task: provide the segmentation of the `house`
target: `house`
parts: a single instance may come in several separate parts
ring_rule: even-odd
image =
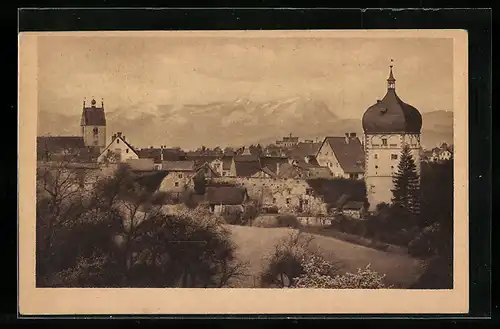
[[[99,155],[100,151],[98,147],[90,147],[86,146],[83,137],[75,136],[41,136],[37,138],[37,161],[61,161],[85,163],[95,163]]]
[[[346,137],[326,137],[322,143],[315,157],[318,164],[324,167],[328,167],[334,176],[352,179],[359,179],[363,178],[364,170],[364,150],[359,138],[357,138],[355,133],[346,134]]]
[[[275,175],[279,175],[281,166],[288,163],[288,159],[286,157],[276,156],[261,156],[260,159],[261,167],[264,168],[268,168],[266,169],[270,171]]]
[[[310,141],[306,142],[300,142],[289,150],[286,153],[289,158],[296,160],[301,161],[307,158],[307,161],[310,162],[316,161],[315,158],[322,144],[323,143],[318,143]]]
[[[231,167],[233,156],[222,156],[214,159],[210,162],[209,163],[210,167],[221,176],[225,177],[226,176],[230,176],[231,171]]]
[[[343,213],[343,214],[356,219],[360,219],[362,216],[365,207],[364,202],[358,201],[349,201],[344,206],[343,204],[341,212]]]
[[[255,178],[272,178],[277,175],[270,169],[266,167],[262,167],[259,156],[253,155],[240,155],[234,157],[232,161],[231,167],[230,176],[234,177]]]
[[[297,137],[292,136],[291,132],[290,135],[286,137],[283,137],[281,141],[276,141],[276,145],[279,146],[286,147],[286,148],[295,146],[296,145],[299,143],[299,138]]]
[[[186,153],[179,148],[168,148],[162,145],[160,148],[153,148],[153,147],[142,149],[138,151],[139,158],[144,159],[153,159],[154,165],[154,170],[162,170],[162,161],[181,161],[186,160]]]
[[[196,172],[195,165],[193,161],[187,161],[161,161],[161,171],[166,172],[167,174],[161,183],[159,190],[163,192],[168,192],[180,194],[189,188],[193,188],[194,184],[192,179]]]
[[[113,135],[110,143],[106,146],[97,159],[98,163],[124,163],[128,160],[135,159],[139,159],[138,151],[135,150],[126,140],[125,136],[121,132],[117,132],[119,133]]]
[[[244,211],[243,205],[248,199],[248,195],[246,189],[240,187],[228,186],[218,186],[216,187],[207,187],[205,194],[205,200],[208,204],[212,213],[221,214],[232,211]]]

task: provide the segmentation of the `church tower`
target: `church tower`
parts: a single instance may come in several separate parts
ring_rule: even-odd
[[[365,179],[367,191],[367,196],[371,211],[375,210],[377,205],[383,202],[391,204],[393,183],[393,176],[397,170],[403,146],[407,144],[410,148],[419,176],[420,174],[420,138],[422,123],[421,113],[414,107],[402,101],[396,93],[396,80],[393,73],[393,65],[390,65],[390,72],[387,81],[387,92],[383,99],[368,108],[363,116],[362,122],[364,133],[365,157]]]
[[[86,106],[86,102],[84,98],[83,104],[83,108],[81,120],[81,134],[84,140],[85,146],[90,147],[98,147],[102,149],[106,147],[106,123],[104,107],[103,101],[101,101],[101,106],[97,107],[95,98],[91,100],[90,107]]]

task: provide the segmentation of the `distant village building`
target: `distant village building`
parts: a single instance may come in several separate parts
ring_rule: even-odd
[[[320,147],[315,157],[318,164],[321,166],[329,168],[333,176],[349,179],[362,179],[364,172],[364,150],[359,138],[357,138],[355,133],[346,134],[346,137],[326,137]]]
[[[389,77],[387,81],[387,92],[383,99],[368,108],[364,114],[362,121],[364,133],[365,157],[365,179],[367,187],[367,195],[370,206],[370,211],[375,209],[378,204],[383,202],[390,203],[392,198],[393,176],[398,166],[402,149],[405,144],[409,145],[417,168],[417,172],[420,176],[420,138],[422,123],[422,117],[417,109],[401,100],[395,92],[395,80],[391,64]]]
[[[138,151],[135,150],[126,140],[125,136],[120,132],[112,136],[111,141],[104,149],[98,158],[99,163],[109,162],[114,163],[123,163],[132,160],[139,159]]]
[[[106,145],[106,121],[103,102],[101,103],[101,107],[97,107],[95,99],[92,99],[90,107],[87,107],[84,99],[80,125],[81,127],[80,136],[37,136],[37,161],[60,161],[63,159],[74,162],[96,162],[102,150]]]
[[[205,201],[207,202],[212,213],[220,215],[226,213],[231,213],[237,211],[242,213],[244,209],[243,205],[248,199],[248,195],[246,189],[241,187],[227,186],[219,186],[215,187],[207,187],[205,194]]]
[[[287,147],[291,147],[297,145],[299,142],[299,137],[294,137],[290,132],[290,135],[286,137],[283,137],[281,141],[276,141],[276,145],[278,146]]]

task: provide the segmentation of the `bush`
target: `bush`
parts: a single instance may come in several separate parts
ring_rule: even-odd
[[[298,220],[295,216],[287,214],[288,215],[283,215],[277,216],[277,220],[279,228],[280,227],[284,227],[297,228],[301,225],[300,224]]]
[[[261,274],[261,284],[265,287],[271,287],[275,286],[280,288],[292,286],[292,279],[301,275],[303,271],[302,264],[302,260],[308,252],[307,247],[310,241],[301,239],[300,233],[296,234],[290,234],[287,238],[283,239],[277,244],[273,253],[269,259],[269,264]]]
[[[415,257],[426,257],[434,255],[438,253],[436,246],[440,243],[439,240],[441,235],[440,224],[436,223],[423,229],[421,233],[408,244],[408,253]]]
[[[365,269],[360,269],[355,273],[350,273],[331,275],[325,273],[322,267],[318,266],[316,263],[324,264],[324,262],[305,261],[304,274],[294,280],[293,288],[312,288],[335,289],[376,289],[387,288],[383,282],[385,275],[381,275],[371,270],[369,264]]]
[[[271,228],[274,227],[279,227],[277,218],[275,217],[277,216],[259,216],[253,221],[252,226],[259,227]]]

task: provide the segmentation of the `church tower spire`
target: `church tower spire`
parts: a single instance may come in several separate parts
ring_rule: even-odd
[[[387,81],[388,85],[387,83],[388,92],[390,90],[395,90],[395,83],[396,79],[394,78],[393,71],[393,59],[391,59],[390,69],[390,73],[388,78]]]

